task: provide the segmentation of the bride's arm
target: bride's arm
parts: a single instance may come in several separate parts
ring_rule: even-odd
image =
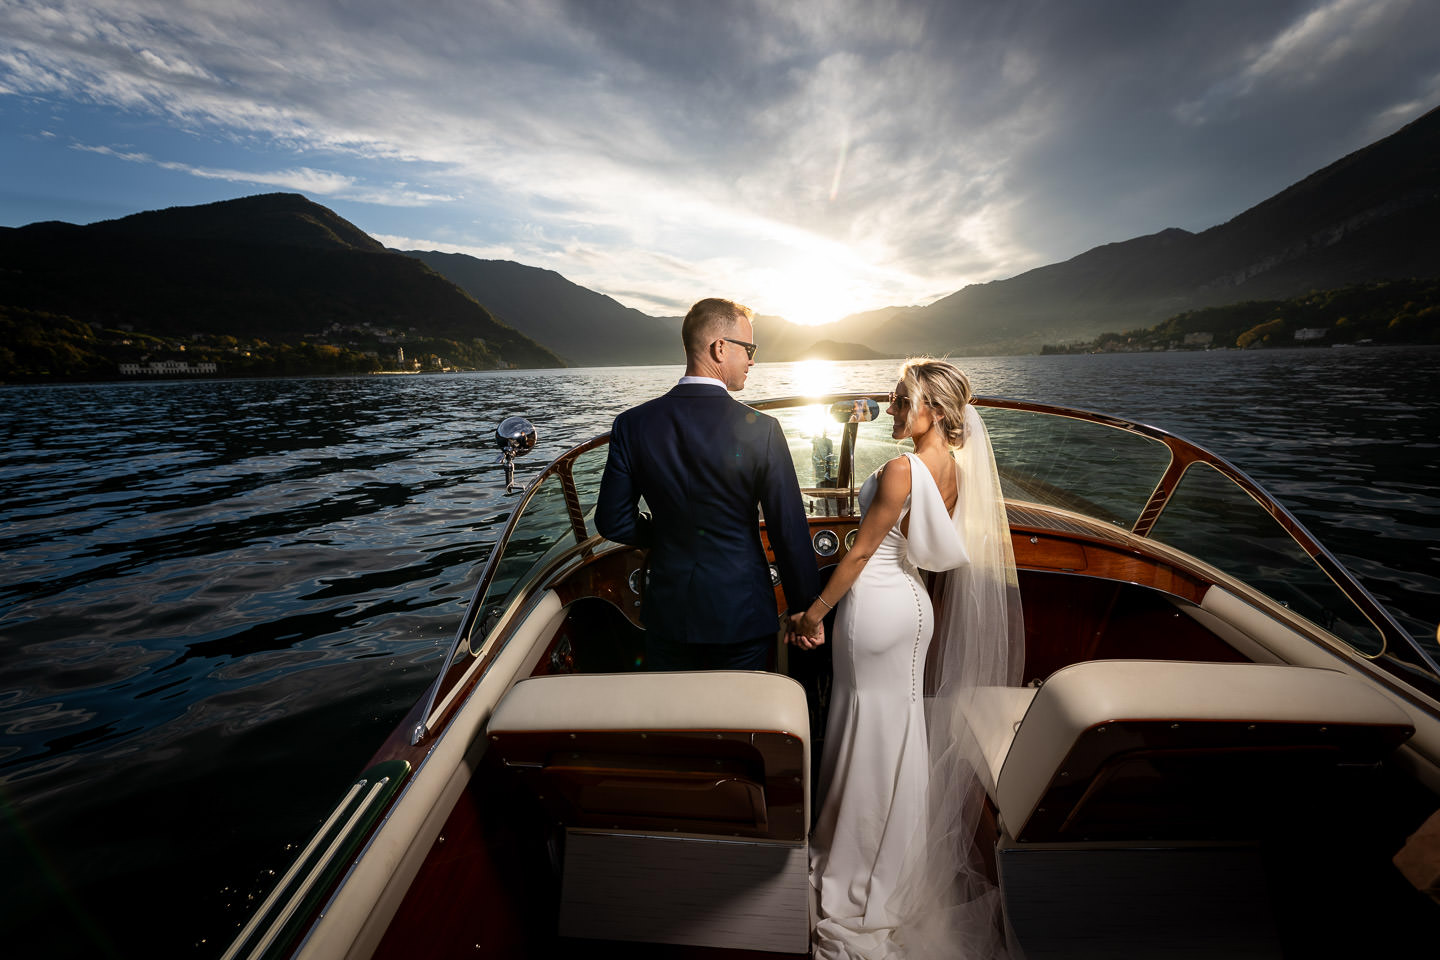
[[[898,519],[911,489],[911,467],[909,459],[903,455],[888,462],[880,473],[876,495],[862,519],[854,544],[840,561],[819,596],[803,615],[798,628],[801,634],[815,636],[821,622],[857,580],[868,561]]]

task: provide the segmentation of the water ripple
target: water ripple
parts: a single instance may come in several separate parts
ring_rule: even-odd
[[[31,943],[43,933],[55,956],[93,955],[73,906],[123,954],[190,953],[201,938],[218,948],[247,913],[238,891],[258,892],[270,870],[282,869],[365,759],[428,685],[511,505],[492,441],[495,423],[511,413],[531,416],[541,439],[520,476],[604,429],[622,408],[669,388],[681,371],[678,366],[413,377],[0,387],[0,810],[0,861],[37,867],[6,870],[0,894],[11,907],[0,936]],[[1431,382],[1437,350],[1330,351],[1003,358],[962,360],[981,393],[1032,398],[1110,412],[1169,429],[1221,453],[1272,491],[1416,633],[1432,632],[1440,612],[1437,401]],[[805,393],[815,381],[816,367],[764,363],[752,370],[748,399]],[[887,361],[827,366],[831,389],[889,390],[896,364]],[[180,918],[161,944],[150,922],[157,899]],[[48,886],[21,882],[32,873],[53,878]]]

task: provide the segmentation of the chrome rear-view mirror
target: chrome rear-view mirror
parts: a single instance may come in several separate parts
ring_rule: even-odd
[[[514,460],[532,450],[536,443],[537,436],[535,427],[525,418],[518,416],[513,416],[503,419],[496,429],[496,442],[501,452],[500,460],[505,470],[506,491],[510,492],[516,485],[514,477]]]
[[[878,404],[875,400],[867,398],[856,398],[858,399],[838,401],[830,406],[830,412],[831,418],[842,423],[867,422],[878,418],[880,411]]]

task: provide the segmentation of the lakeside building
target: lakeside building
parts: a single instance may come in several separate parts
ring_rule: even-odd
[[[144,363],[119,363],[119,371],[122,376],[165,376],[207,374],[217,373],[217,364],[213,362],[201,362],[191,363],[187,361],[171,360],[163,360]]]

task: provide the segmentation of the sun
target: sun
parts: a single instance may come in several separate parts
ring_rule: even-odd
[[[837,262],[813,260],[778,272],[767,286],[766,307],[764,312],[778,315],[793,324],[807,326],[832,323],[864,308],[856,299],[856,293],[851,279]]]

